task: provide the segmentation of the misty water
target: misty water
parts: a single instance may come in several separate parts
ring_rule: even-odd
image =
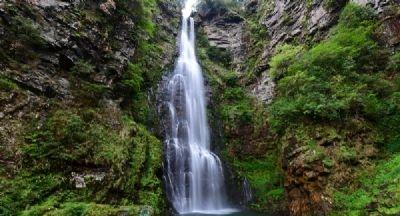
[[[219,157],[210,150],[210,134],[207,119],[203,75],[195,53],[195,27],[193,18],[191,16],[193,9],[197,4],[197,0],[183,0],[182,19],[182,24],[179,39],[179,56],[177,60],[174,72],[167,85],[168,97],[168,103],[170,125],[166,133],[166,171],[165,178],[168,197],[175,210],[180,214],[195,213],[194,215],[208,214],[209,215],[218,214],[216,215],[238,212],[227,202],[223,167]]]
[[[236,212],[229,213],[225,214],[222,214],[224,216],[268,216],[264,214],[260,214],[248,211],[238,211]],[[207,214],[195,213],[192,213],[188,214],[184,214],[184,216],[220,216],[222,215],[220,214]]]

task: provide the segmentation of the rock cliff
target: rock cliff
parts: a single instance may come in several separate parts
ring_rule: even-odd
[[[30,0],[8,0],[0,2],[0,165],[0,215],[27,214],[48,214],[61,215],[76,211],[84,211],[88,214],[103,215],[138,215],[161,215],[166,207],[161,186],[161,143],[150,130],[152,112],[149,107],[148,94],[154,88],[175,55],[175,40],[179,25],[179,3],[174,1],[122,1]]]
[[[277,134],[271,131],[271,118],[269,112],[263,113],[258,107],[261,101],[267,110],[276,109],[279,113],[283,109],[292,109],[287,104],[269,108],[270,104],[282,97],[282,92],[303,91],[305,87],[286,86],[285,91],[275,83],[281,79],[276,74],[275,67],[284,67],[297,60],[285,59],[276,66],[273,61],[279,61],[282,52],[300,58],[302,52],[328,42],[338,30],[339,26],[351,21],[340,17],[344,8],[351,3],[365,7],[378,17],[378,22],[374,26],[373,40],[377,42],[382,52],[396,53],[400,40],[399,28],[400,18],[398,12],[400,1],[313,1],[250,0],[232,5],[213,5],[214,10],[209,9],[212,3],[207,2],[199,12],[203,33],[208,39],[209,46],[216,47],[232,56],[227,70],[220,70],[207,59],[203,60],[211,79],[224,86],[213,90],[221,95],[217,103],[221,104],[219,114],[226,125],[224,129],[228,160],[232,161],[241,176],[249,177],[255,191],[268,190],[263,193],[277,193],[281,185],[285,190],[285,201],[271,197],[265,198],[256,192],[256,209],[268,205],[277,211],[281,208],[273,204],[276,200],[288,208],[291,215],[325,215],[338,210],[338,201],[336,196],[342,187],[348,187],[358,174],[353,174],[387,151],[379,147],[381,133],[377,131],[368,118],[351,116],[351,122],[338,123],[345,120],[332,121],[328,119],[315,122],[318,117],[312,117],[308,120],[302,119],[295,126],[290,126]],[[265,164],[263,168],[278,173],[274,177],[262,174],[263,169],[259,168],[257,177],[254,173],[258,168],[249,165],[259,163],[259,160],[268,161],[262,156],[256,156],[257,153],[266,154],[270,161],[273,154],[280,158],[275,163],[280,164],[283,182],[270,179],[280,177],[279,171]],[[236,78],[239,86],[245,86],[247,96],[238,95],[237,84],[232,85],[232,76]],[[299,45],[292,51],[285,52],[285,44]],[[346,162],[342,154],[352,154],[354,158]],[[269,182],[276,181],[273,187],[266,182],[261,184],[263,178],[267,178]],[[255,98],[257,102],[247,102],[245,97]],[[218,59],[209,54],[209,59],[218,63]],[[249,112],[258,120],[246,117]],[[370,212],[379,211],[371,206]],[[255,133],[260,140],[252,139]],[[235,70],[235,75],[230,74],[229,70]],[[307,113],[298,114],[298,119]],[[246,103],[250,103],[253,108],[247,107]],[[210,48],[206,48],[206,53],[210,53]],[[280,119],[284,122],[291,121],[287,119]],[[387,65],[384,59],[381,64]],[[307,143],[308,139],[315,144]],[[225,111],[228,116],[224,119]],[[310,103],[303,106],[312,106]],[[249,148],[251,153],[245,151]],[[360,69],[365,71],[370,69]]]

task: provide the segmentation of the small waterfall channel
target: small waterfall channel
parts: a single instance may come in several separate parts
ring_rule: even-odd
[[[165,89],[167,96],[166,104],[168,111],[168,122],[165,129],[165,162],[165,173],[164,175],[168,197],[175,210],[180,214],[191,214],[195,213],[208,214],[225,214],[237,211],[229,206],[227,201],[223,167],[219,157],[210,150],[210,137],[209,126],[207,121],[206,106],[203,75],[195,53],[195,28],[194,21],[191,15],[198,0],[183,0],[182,18],[181,31],[179,37],[179,56],[176,62],[174,72],[167,82]]]

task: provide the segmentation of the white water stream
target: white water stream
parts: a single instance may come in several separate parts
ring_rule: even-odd
[[[195,53],[195,44],[194,21],[191,16],[193,9],[197,4],[197,0],[183,0],[182,23],[179,45],[180,52],[172,78],[168,81],[168,88],[169,100],[168,105],[170,117],[170,127],[167,131],[166,146],[166,172],[165,176],[166,180],[168,196],[176,211],[181,214],[193,213],[216,214],[222,214],[231,212],[236,210],[230,208],[227,202],[224,181],[223,167],[218,156],[210,151],[210,137],[206,111],[206,106],[203,75]]]

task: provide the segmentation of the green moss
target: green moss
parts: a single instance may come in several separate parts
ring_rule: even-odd
[[[334,198],[335,198],[335,210],[331,215],[341,215],[345,214],[360,215],[364,215],[367,211],[369,214],[384,215],[395,215],[400,213],[400,155],[395,155],[387,160],[379,162],[377,166],[364,170],[357,171],[357,178],[356,180],[360,187],[354,188],[350,187],[336,191]]]
[[[216,47],[212,46],[211,46],[207,48],[206,52],[209,58],[213,60],[215,62],[220,63],[226,67],[229,67],[231,63],[232,59],[232,55],[229,51],[229,50]]]
[[[349,4],[343,12],[337,27],[329,38],[298,56],[301,49],[288,46],[271,60],[272,73],[277,79],[278,97],[270,107],[270,122],[272,127],[277,130],[292,123],[308,120],[321,120],[332,121],[339,120],[357,113],[362,113],[365,117],[378,119],[385,115],[389,114],[387,97],[391,94],[390,81],[374,72],[385,69],[381,66],[387,61],[384,49],[379,49],[377,43],[371,38],[376,16],[369,8]]]
[[[21,172],[16,178],[10,179],[4,176],[0,176],[0,190],[1,188],[0,197],[0,214],[6,216],[16,215],[19,210],[29,207],[29,206],[41,201],[44,197],[50,194],[55,192],[59,188],[66,183],[66,179],[60,175],[56,174],[42,174],[32,175],[27,172]]]
[[[275,79],[280,79],[286,75],[288,71],[288,68],[298,58],[303,48],[299,46],[295,46],[286,44],[277,48],[276,55],[272,57],[269,63],[270,67],[270,76]]]
[[[37,27],[38,26],[35,26],[33,21],[27,18],[25,18],[21,16],[16,16],[12,18],[10,31],[14,34],[15,38],[19,40],[27,45],[39,47],[43,47],[45,46],[45,42],[41,37],[40,32]]]
[[[135,216],[140,214],[140,208],[136,206],[124,206],[116,207],[109,205],[104,205],[91,203],[71,202],[64,203],[60,204],[51,199],[44,203],[26,210],[21,213],[22,216],[66,216],[112,216],[119,215],[123,214],[129,216]],[[147,215],[151,215],[151,212]]]
[[[25,210],[22,215],[116,215],[122,212],[127,212],[131,215],[137,215],[138,206],[151,206],[146,211],[151,215],[161,215],[165,206],[161,184],[158,174],[161,168],[162,152],[162,143],[142,126],[133,121],[130,117],[114,113],[100,109],[90,109],[77,112],[73,109],[65,111],[59,110],[51,114],[40,130],[33,130],[26,137],[26,143],[23,149],[23,169],[17,172],[14,178],[0,177],[0,189],[2,189],[0,201],[0,215],[14,215],[13,212]],[[75,189],[70,180],[71,173],[93,169],[106,171],[106,177],[99,182],[89,178],[85,179],[86,187],[82,189]],[[99,205],[104,203],[116,205],[115,206]],[[113,122],[114,126],[110,126],[108,122]]]
[[[75,64],[71,69],[72,74],[85,78],[89,77],[90,75],[94,73],[95,67],[87,61],[83,60],[78,60]]]
[[[18,88],[17,84],[16,84],[9,79],[4,77],[0,77],[0,89],[3,91],[9,91],[16,90]]]
[[[253,194],[256,200],[251,204],[253,209],[262,210],[271,210],[279,208],[280,202],[284,201],[283,175],[280,169],[277,154],[269,154],[264,157],[260,157],[256,158],[250,156],[242,159],[234,159],[233,164],[234,168],[238,173],[241,177],[245,177],[249,182],[254,194]]]

